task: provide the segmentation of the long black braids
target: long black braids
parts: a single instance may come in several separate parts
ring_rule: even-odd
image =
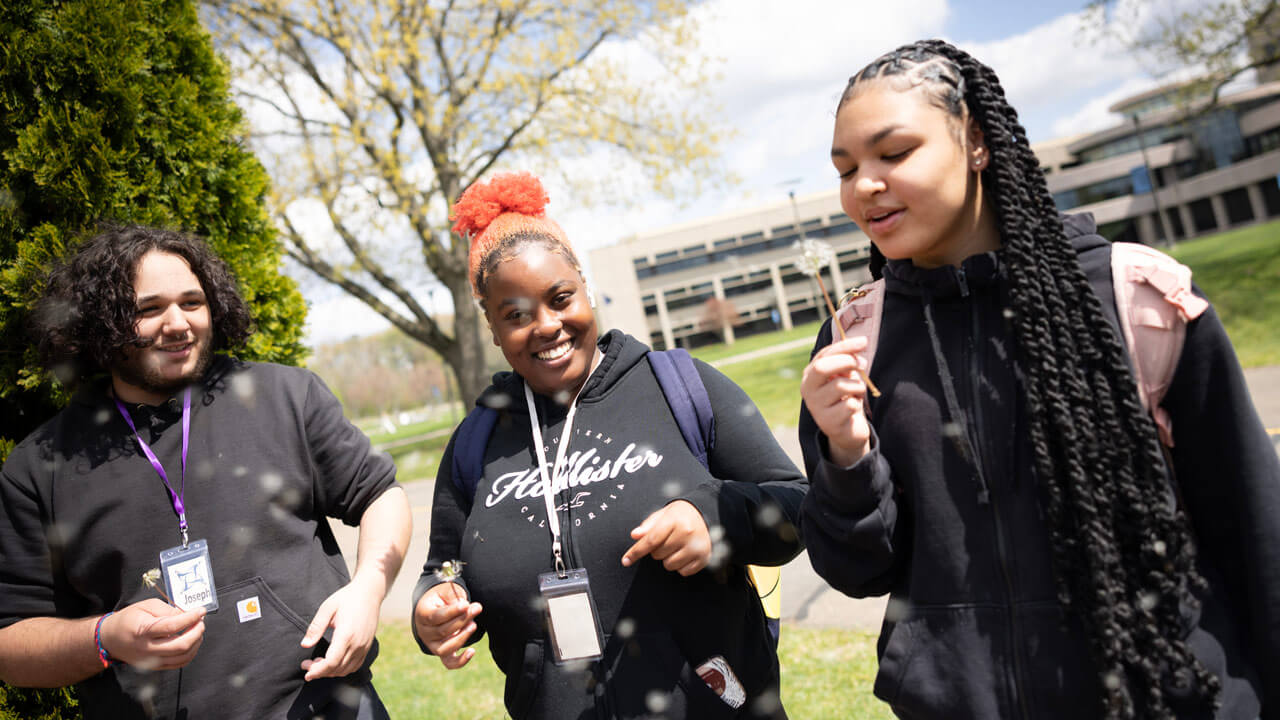
[[[906,45],[877,59],[850,79],[840,105],[854,97],[861,83],[878,78],[905,80],[927,92],[929,100],[962,123],[971,112],[991,157],[981,179],[996,213],[1009,285],[1008,317],[1016,338],[1036,473],[1043,490],[1061,603],[1085,622],[1103,696],[1102,714],[1107,718],[1169,718],[1189,707],[1216,708],[1220,682],[1201,665],[1183,639],[1186,627],[1181,610],[1197,606],[1192,591],[1204,585],[1195,567],[1194,547],[1188,521],[1175,504],[1154,424],[1142,406],[1123,346],[1091,289],[1065,233],[1036,158],[994,72],[968,54],[938,39]],[[873,247],[872,270],[877,277],[884,258]]]

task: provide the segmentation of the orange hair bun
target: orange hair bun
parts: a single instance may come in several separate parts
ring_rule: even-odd
[[[535,217],[544,217],[549,198],[538,178],[527,171],[497,174],[487,182],[478,182],[468,187],[454,206],[450,218],[454,220],[453,231],[463,237],[474,237],[483,233],[496,218],[508,212]]]
[[[450,219],[454,220],[453,232],[469,241],[469,278],[475,295],[479,297],[477,286],[480,280],[476,274],[484,258],[507,237],[519,233],[530,233],[546,235],[567,248],[571,247],[564,232],[557,223],[544,215],[549,198],[539,179],[528,172],[499,173],[486,182],[478,182],[467,188],[452,208]]]

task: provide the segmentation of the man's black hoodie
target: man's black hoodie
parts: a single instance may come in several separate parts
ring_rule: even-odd
[[[604,659],[587,667],[556,665],[546,641],[545,623],[537,598],[537,574],[552,571],[551,540],[521,377],[501,372],[479,401],[502,409],[484,455],[484,476],[471,499],[452,480],[453,438],[440,464],[433,503],[429,555],[413,603],[435,582],[434,571],[449,559],[466,561],[462,581],[471,599],[484,605],[476,625],[489,635],[493,659],[506,676],[505,704],[513,718],[684,718],[779,717],[777,661],[758,600],[744,578],[744,563],[782,565],[802,550],[797,530],[799,506],[808,484],[780,447],[750,399],[728,378],[701,362],[696,363],[715,412],[715,443],[709,454],[710,473],[688,450],[646,358],[647,346],[616,330],[600,338],[601,361],[581,391],[568,449],[569,487],[556,496],[567,565],[587,568],[604,635]],[[628,568],[619,561],[634,541],[628,534],[651,513],[679,498],[695,505],[727,555],[723,569],[682,577],[649,556]],[[693,672],[700,662],[722,655],[745,688],[748,701],[738,713],[719,699]],[[556,456],[568,407],[535,394],[548,461]]]
[[[874,434],[872,451],[849,469],[831,464],[825,439],[803,406],[799,434],[812,487],[802,509],[802,530],[814,568],[834,587],[856,597],[893,593],[879,643],[880,669],[873,690],[903,718],[1089,718],[1101,712],[1101,684],[1080,618],[1064,611],[1057,600],[1050,540],[1026,429],[1025,408],[1015,368],[1015,338],[1004,316],[1007,287],[999,251],[971,257],[959,266],[925,270],[897,260],[887,265],[884,311],[872,375],[884,395],[869,401]],[[1223,684],[1220,718],[1280,718],[1280,461],[1256,414],[1229,341],[1212,308],[1191,323],[1173,383],[1163,404],[1173,418],[1175,476],[1195,535],[1200,569],[1209,584],[1199,616],[1188,618],[1190,647]],[[1082,266],[1118,333],[1110,271],[1110,243],[1095,234],[1091,216],[1063,219]],[[831,343],[830,323],[821,330],[814,351]],[[946,375],[954,393],[954,408],[945,399]]]

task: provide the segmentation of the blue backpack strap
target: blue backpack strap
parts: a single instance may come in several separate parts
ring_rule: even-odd
[[[498,418],[497,410],[480,404],[472,409],[460,424],[455,435],[452,459],[452,481],[468,500],[473,501],[478,485],[483,476],[484,466],[484,456],[490,436]]]
[[[715,443],[714,415],[709,396],[691,357],[682,347],[665,351],[649,351],[648,359],[687,446],[704,467],[710,468],[708,454]],[[748,579],[760,599],[765,615],[766,626],[776,650],[780,632],[780,599],[778,586],[780,575],[778,568],[757,568],[748,565]],[[768,578],[768,587],[762,588],[757,575]]]
[[[684,348],[675,348],[667,351],[649,351],[647,357],[688,448],[704,467],[709,467],[708,455],[715,442],[714,416],[709,396],[702,382],[692,358]]]

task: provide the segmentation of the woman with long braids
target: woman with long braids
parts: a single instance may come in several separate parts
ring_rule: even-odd
[[[802,380],[801,441],[812,486],[802,508],[802,531],[814,567],[834,587],[854,597],[893,593],[878,646],[880,667],[873,690],[903,718],[1280,718],[1280,462],[1254,410],[1232,348],[1212,307],[1187,323],[1185,344],[1161,407],[1173,424],[1167,455],[1156,424],[1143,406],[1119,325],[1110,267],[1112,245],[1095,233],[1091,216],[1059,216],[1021,126],[992,70],[946,42],[934,40],[907,45],[879,58],[852,77],[838,104],[831,156],[840,177],[842,207],[873,242],[872,274],[885,280],[876,350],[868,368],[865,335],[834,341],[830,322],[822,328]],[[883,391],[868,395],[863,372]],[[840,330],[858,319],[841,310]]]

